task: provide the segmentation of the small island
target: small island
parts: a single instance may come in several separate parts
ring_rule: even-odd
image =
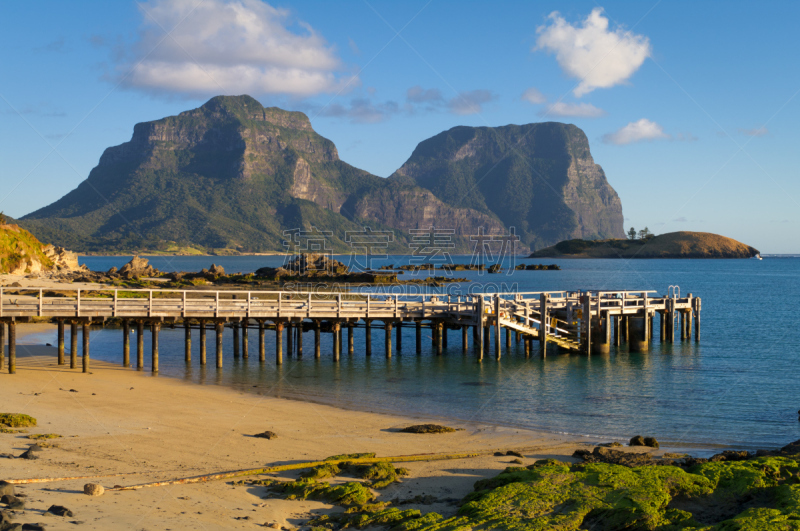
[[[731,258],[751,258],[760,253],[757,249],[727,237],[711,233],[699,232],[681,231],[638,239],[572,240],[563,241],[553,246],[533,252],[529,258],[557,257],[564,258]]]

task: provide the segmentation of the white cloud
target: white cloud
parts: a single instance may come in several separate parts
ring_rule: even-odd
[[[671,137],[664,132],[662,126],[649,120],[643,118],[635,122],[632,122],[615,132],[606,134],[602,138],[602,142],[619,145],[623,145],[643,141],[650,141],[660,139],[667,139]]]
[[[424,105],[426,111],[434,111],[438,109],[445,109],[454,114],[463,115],[476,114],[482,112],[484,104],[496,99],[496,95],[489,90],[481,89],[462,92],[450,99],[446,100],[439,89],[425,89],[418,85],[407,89],[406,99],[412,113],[415,105]]]
[[[546,103],[547,99],[537,88],[531,87],[524,92],[520,98],[524,100],[536,105]]]
[[[649,38],[620,29],[609,30],[609,20],[602,15],[602,8],[595,8],[581,25],[571,25],[557,12],[550,13],[548,24],[537,28],[538,39],[534,50],[543,49],[554,53],[561,68],[568,76],[581,80],[574,92],[575,96],[579,97],[598,88],[608,88],[624,82],[633,75],[651,53]]]
[[[749,129],[739,129],[739,132],[748,136],[752,136],[757,137],[764,136],[770,133],[766,126],[762,126],[757,128]]]
[[[607,115],[606,111],[588,103],[578,103],[556,102],[546,107],[537,114],[543,117],[549,116],[560,117],[598,118]]]
[[[338,91],[350,81],[351,85],[359,83],[357,78],[348,79],[341,74],[342,65],[333,48],[305,22],[292,22],[289,10],[275,8],[259,0],[206,0],[200,3],[193,0],[153,0],[139,5],[144,20],[138,32],[138,41],[127,54],[127,60],[117,66],[122,77],[124,85],[137,89],[190,95],[217,94],[282,94],[294,96],[307,96]]]

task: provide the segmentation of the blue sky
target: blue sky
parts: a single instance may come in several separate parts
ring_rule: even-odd
[[[800,4],[729,2],[591,2],[311,1],[279,2],[203,0],[153,0],[149,2],[4,2],[0,33],[0,210],[17,218],[56,200],[83,181],[106,147],[130,140],[133,125],[197,107],[213,95],[249,93],[264,104],[307,112],[317,132],[337,143],[341,159],[385,178],[402,164],[421,140],[458,125],[491,126],[548,121],[573,122],[587,133],[594,158],[622,199],[626,227],[648,227],[655,233],[694,229],[728,235],[767,252],[800,253],[800,195],[798,129],[800,118],[800,32],[796,32]]]

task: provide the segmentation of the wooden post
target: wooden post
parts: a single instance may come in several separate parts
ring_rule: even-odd
[[[371,323],[371,319],[365,319],[366,335],[365,339],[366,343],[365,347],[366,349],[366,356],[371,356],[372,350],[372,344]]]
[[[680,323],[680,340],[683,341],[686,339],[686,315],[685,313],[682,309],[679,313]]]
[[[620,324],[621,316],[613,316],[614,334],[614,342],[615,346],[619,347],[621,343],[620,330]]]
[[[0,321],[0,371],[5,370],[5,326],[6,326],[4,322]]]
[[[333,323],[333,358],[335,362],[338,362],[340,357],[340,324],[338,321]]]
[[[530,336],[526,335],[523,339],[524,343],[524,349],[525,357],[529,359],[531,352],[531,340]]]
[[[190,365],[191,361],[191,327],[190,320],[184,319],[185,343],[185,363]]]
[[[495,332],[495,356],[498,361],[501,357],[501,336],[500,313],[500,296],[495,294],[495,301],[494,308],[495,320],[494,324]]]
[[[301,358],[303,354],[303,323],[301,322],[296,325],[296,348],[297,358]]]
[[[223,366],[223,341],[224,325],[223,321],[216,321],[216,367],[220,370]]]
[[[200,365],[205,366],[207,362],[206,334],[206,324],[204,320],[199,320],[199,328],[200,350]]]
[[[540,352],[543,357],[546,357],[547,347],[547,326],[549,318],[549,295],[543,292],[540,296],[540,323],[539,330]]]
[[[591,297],[589,293],[586,293],[583,297],[582,319],[583,331],[585,335],[584,344],[585,354],[591,354]]]
[[[475,326],[476,334],[476,339],[477,355],[478,361],[482,361],[485,347],[484,342],[484,335],[483,318],[484,308],[483,306],[484,302],[482,296],[478,296],[476,322]]]
[[[611,342],[612,322],[613,317],[607,311],[604,320],[605,328],[604,333],[605,331],[605,339],[604,343],[610,347]]]
[[[259,359],[258,361],[262,363],[266,361],[265,350],[265,328],[263,319],[259,319],[258,322]]]
[[[82,362],[82,373],[89,373],[90,358],[90,354],[89,350],[90,344],[90,321],[84,321],[82,328],[83,349]]]
[[[675,314],[674,307],[674,299],[667,299],[667,317],[668,315],[667,324],[667,338],[669,343],[674,343]]]
[[[505,345],[507,352],[510,350],[511,346],[511,333],[512,333],[510,329],[506,327],[505,330]]]
[[[398,321],[397,323],[396,330],[396,348],[398,352],[402,352],[402,331],[403,325],[402,321]]]
[[[699,297],[695,299],[695,313],[694,311],[695,319],[695,342],[700,342],[700,316],[701,304],[701,300]]]
[[[385,352],[386,358],[392,358],[392,322],[387,320],[384,324],[385,330]]]
[[[461,327],[462,337],[462,353],[466,353],[468,349],[468,328],[470,328],[466,325],[462,325]]]
[[[515,341],[517,344],[520,343],[521,338],[521,334],[519,331],[515,331]]]
[[[64,323],[63,319],[57,319],[57,353],[58,365],[64,365]],[[1,344],[4,340],[2,332],[0,332],[0,349],[4,349],[4,345]],[[0,358],[1,360],[4,354],[0,351]],[[0,370],[2,370],[2,362],[0,362]]]
[[[143,370],[144,340],[144,322],[140,320],[137,323],[137,370]],[[74,328],[77,330],[77,327]]]
[[[275,321],[276,339],[276,365],[281,365],[283,358],[283,331],[284,325],[283,321]]]
[[[16,322],[12,320],[8,322],[8,359],[9,357],[8,366],[8,374],[16,374]],[[2,326],[1,322],[0,326]]]
[[[440,328],[439,339],[443,348],[446,349],[448,346],[448,328],[444,322],[440,322]]]
[[[348,344],[348,354],[354,354],[354,325],[352,322],[348,322],[347,327],[348,332],[347,336]]]
[[[321,354],[321,324],[319,320],[314,320],[314,329],[315,351],[315,358],[320,360]]]
[[[242,336],[242,353],[243,359],[249,359],[249,342],[248,333],[249,319],[245,318],[242,322],[242,328],[241,332]]]
[[[123,367],[127,368],[130,367],[130,324],[127,319],[122,321],[123,345]],[[62,360],[60,364],[63,364],[63,352],[60,360]],[[63,322],[62,327],[61,333],[63,334]],[[61,348],[63,351],[63,345],[62,343]],[[63,336],[61,341],[63,342]]]
[[[647,350],[648,344],[648,334],[647,319],[641,314],[631,318],[629,322],[631,337],[629,344],[629,348],[631,352],[643,352]]]
[[[159,336],[160,326],[161,326],[159,322],[153,322],[151,326],[152,346],[152,365],[151,369],[152,373],[159,373]]]
[[[287,356],[291,358],[294,353],[294,326],[291,321],[286,323],[287,341]]]
[[[344,331],[342,325],[341,327],[341,322],[340,322],[337,328],[338,328],[338,332],[339,348],[340,354],[344,349]]]
[[[664,342],[666,338],[666,311],[659,311],[660,333],[660,342]]]
[[[237,360],[240,356],[240,323],[237,321],[232,323],[233,333],[233,355]]]
[[[626,315],[625,314],[622,318],[623,332],[623,341],[627,343],[629,342],[629,320],[630,316]]]
[[[416,352],[417,354],[421,354],[422,346],[422,337],[421,322],[416,320],[415,325]]]
[[[71,321],[70,326],[70,368],[74,370],[77,366],[78,336],[78,325],[77,321]]]

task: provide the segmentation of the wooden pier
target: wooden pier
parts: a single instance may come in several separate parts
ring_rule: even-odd
[[[46,319],[56,322],[58,331],[57,352],[59,365],[65,364],[65,325],[70,324],[70,368],[77,368],[78,326],[82,327],[82,371],[89,372],[90,326],[112,320],[120,324],[123,334],[121,353],[124,367],[131,366],[130,330],[136,329],[136,369],[143,370],[145,326],[150,329],[152,372],[158,372],[160,327],[185,327],[185,362],[192,363],[192,330],[199,331],[199,364],[207,365],[206,331],[215,331],[215,367],[223,367],[223,331],[226,326],[233,328],[233,357],[250,357],[249,331],[258,332],[258,361],[266,361],[265,336],[267,329],[276,334],[275,363],[283,363],[285,337],[288,355],[303,356],[303,332],[314,332],[314,358],[321,358],[321,333],[333,334],[332,358],[337,363],[344,349],[354,354],[354,330],[364,328],[366,336],[365,356],[372,355],[372,331],[377,321],[384,332],[384,354],[392,357],[392,330],[396,331],[395,349],[402,350],[402,328],[414,328],[416,336],[415,351],[422,352],[422,327],[428,328],[437,356],[448,344],[448,331],[461,330],[462,351],[468,352],[471,327],[473,342],[472,349],[479,361],[491,355],[500,360],[503,352],[502,333],[505,329],[505,349],[510,348],[512,334],[523,343],[526,356],[568,351],[586,354],[608,354],[611,346],[626,343],[631,351],[646,351],[653,340],[654,323],[658,315],[660,341],[675,342],[676,330],[681,340],[700,339],[700,297],[680,297],[679,291],[670,286],[669,295],[653,295],[656,291],[568,291],[513,293],[477,293],[464,296],[311,292],[301,291],[238,291],[113,289],[69,290],[27,287],[0,290],[0,370],[16,371],[16,324]],[[5,329],[9,347],[5,353]],[[347,328],[347,347],[342,333]]]

